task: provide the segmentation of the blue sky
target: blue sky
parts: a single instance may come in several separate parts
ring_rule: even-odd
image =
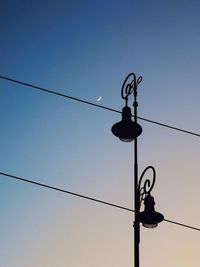
[[[162,122],[192,131],[200,133],[199,116],[199,105],[200,93],[199,80],[200,58],[199,1],[191,1],[119,1],[19,1],[15,0],[2,2],[0,13],[0,74],[15,79],[34,84],[93,102],[102,95],[101,104],[120,110],[124,104],[120,96],[121,85],[130,71],[143,76],[143,80],[138,89],[139,116]],[[1,171],[21,176],[132,208],[133,204],[133,145],[121,143],[110,133],[111,126],[120,119],[120,115],[40,92],[18,85],[1,80],[0,84],[1,110],[0,114],[1,122]],[[1,238],[0,245],[1,264],[5,267],[80,267],[106,267],[133,266],[133,241],[132,214],[26,184],[20,183],[1,176],[0,183]],[[199,138],[140,121],[144,131],[139,140],[139,168],[140,174],[147,165],[156,166],[157,180],[153,194],[156,201],[156,209],[164,214],[165,218],[200,227],[199,204]],[[198,265],[200,240],[199,233],[163,222],[157,229],[151,230],[141,228],[141,267],[171,266],[182,267]]]

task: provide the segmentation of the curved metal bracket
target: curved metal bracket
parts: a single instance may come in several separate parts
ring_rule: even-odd
[[[142,78],[142,76],[139,76],[137,79],[136,76],[134,73],[130,73],[126,78],[124,81],[123,85],[122,86],[121,93],[121,97],[125,100],[125,104],[127,107],[128,103],[128,97],[133,93],[136,100],[137,94],[137,87],[140,82],[141,84]],[[127,81],[130,80],[130,82]]]
[[[150,193],[152,190],[154,186],[156,178],[156,172],[154,167],[152,166],[148,166],[142,173],[140,177],[138,185],[138,189],[140,196],[140,206],[143,200],[144,201],[146,195]],[[143,180],[144,176],[148,170],[150,170],[151,168],[152,172],[153,175],[151,180],[147,178],[148,179]],[[144,180],[144,182],[142,181]],[[142,184],[143,182],[143,186]]]

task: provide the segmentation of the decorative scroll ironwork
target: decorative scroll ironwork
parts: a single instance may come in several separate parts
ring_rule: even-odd
[[[142,202],[145,198],[145,196],[151,192],[154,186],[156,178],[156,172],[154,167],[152,166],[148,166],[142,173],[140,179],[139,178],[138,188],[140,195],[140,206]],[[146,174],[149,169],[151,169],[153,175],[151,179],[148,179],[148,178],[144,180],[144,178],[143,180],[145,174]]]
[[[136,76],[134,73],[130,73],[126,78],[124,81],[123,85],[122,86],[121,92],[121,96],[125,101],[126,107],[128,104],[128,97],[132,94],[134,94],[135,98],[137,95],[137,87],[140,82],[141,84],[142,78],[142,76],[139,76],[137,79]],[[129,79],[130,81],[130,82],[128,81]]]

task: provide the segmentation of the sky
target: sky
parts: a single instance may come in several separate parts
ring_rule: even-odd
[[[96,103],[98,98],[102,97],[100,104],[119,110],[123,107],[124,102],[121,98],[121,87],[126,76],[131,72],[144,78],[138,89],[138,116],[195,132],[200,134],[199,113],[200,87],[199,82],[200,58],[200,19],[199,15],[200,3],[196,0],[171,0],[167,1],[149,0],[115,0],[105,1],[55,0],[43,1],[8,0],[1,2],[0,17],[0,75],[33,84],[75,97]],[[1,125],[0,154],[1,164],[0,171],[110,202],[133,209],[133,144],[121,142],[111,134],[111,126],[120,120],[120,114],[115,113],[38,91],[0,79],[0,115]],[[1,266],[7,267],[133,267],[133,214],[129,212],[21,182],[0,175],[0,250]],[[156,203],[155,208],[168,219],[200,228],[199,201],[199,152],[200,148],[199,137],[183,133],[139,120],[144,132],[138,139],[139,174],[150,164],[156,168],[156,183],[152,192]],[[140,267],[172,266],[177,267],[199,266],[200,233],[196,231],[162,221],[156,229],[146,229],[141,226],[140,258]]]

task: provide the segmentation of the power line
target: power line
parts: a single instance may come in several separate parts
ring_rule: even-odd
[[[108,202],[94,198],[84,195],[73,192],[59,188],[55,187],[45,184],[41,183],[31,180],[16,176],[7,173],[1,172],[0,171],[0,175],[1,175],[14,179],[24,182],[30,183],[38,186],[53,190],[68,194],[78,197],[83,198],[88,200],[97,202],[102,204],[111,206],[117,208],[129,211],[134,212],[133,210],[125,207]]]
[[[96,107],[110,111],[117,113],[121,113],[121,111],[108,107],[104,106],[91,102],[81,99],[71,96],[61,93],[47,89],[43,88],[42,87],[27,83],[17,80],[7,77],[0,75],[0,78],[11,82],[19,84],[36,89],[41,91],[55,95],[69,99],[75,101],[79,102]],[[181,132],[195,136],[200,137],[200,134],[183,129],[173,126],[159,122],[141,117],[138,116],[137,118],[141,120],[145,121],[149,123],[156,124],[156,125],[164,127]]]
[[[200,228],[198,228],[191,226],[181,223],[166,219],[164,219],[164,221],[175,224],[179,226],[181,226],[189,228],[193,230],[200,231]]]
[[[124,210],[131,212],[135,212],[134,210],[123,206],[114,204],[115,203],[108,202],[95,198],[73,192],[59,188],[55,187],[45,184],[41,183],[31,180],[17,176],[9,174],[4,172],[0,172],[0,175],[20,181],[32,184],[45,188],[68,194],[81,198],[96,202],[102,204],[110,206],[116,208]],[[195,227],[181,223],[174,221],[166,219],[164,219],[164,221],[180,226],[194,230],[199,231],[200,231],[200,228]]]
[[[122,113],[120,111],[104,106],[93,103],[85,100],[70,96],[62,93],[56,92],[52,90],[43,88],[42,87],[27,83],[17,80],[3,76],[0,75],[0,78],[6,80],[29,87],[39,90],[44,92],[49,93],[62,97],[66,98],[79,102],[93,106],[107,110],[118,113]]]

